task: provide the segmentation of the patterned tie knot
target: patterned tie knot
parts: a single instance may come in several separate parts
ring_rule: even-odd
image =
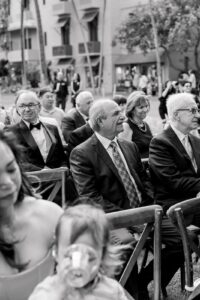
[[[117,147],[117,145],[115,141],[112,141],[110,144],[110,146],[114,151]]]

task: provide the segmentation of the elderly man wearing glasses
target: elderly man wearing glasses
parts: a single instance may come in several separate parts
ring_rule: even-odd
[[[156,136],[151,140],[149,154],[149,166],[155,194],[154,197],[156,203],[162,206],[165,213],[169,207],[184,200],[195,197],[200,195],[200,140],[189,132],[197,128],[200,115],[197,105],[192,94],[188,93],[180,93],[172,95],[168,98],[167,105],[169,120],[169,124],[165,130],[160,134]],[[165,288],[173,276],[184,261],[181,238],[175,227],[164,214],[162,225],[162,243],[166,245],[162,252],[162,267],[165,271],[165,275],[162,279],[162,284]],[[195,215],[191,216],[191,224],[200,226],[200,214],[198,211]],[[148,271],[146,269],[145,284],[148,284]]]
[[[39,170],[45,168],[56,168],[67,165],[67,158],[64,151],[59,133],[57,127],[51,124],[42,122],[39,116],[39,114],[41,107],[40,101],[35,93],[31,91],[24,91],[18,96],[16,103],[16,109],[21,118],[20,122],[14,125],[8,127],[7,130],[12,130],[17,137],[19,143],[24,147],[24,157],[23,166],[26,171],[32,171]]]

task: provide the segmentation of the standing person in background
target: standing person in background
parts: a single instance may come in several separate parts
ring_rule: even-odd
[[[138,85],[139,90],[145,92],[143,93],[147,94],[148,78],[147,77],[144,73],[140,76],[139,81],[139,87]]]
[[[65,115],[63,110],[58,107],[55,107],[55,97],[51,89],[52,88],[46,87],[42,88],[41,88],[38,95],[41,101],[41,105],[40,116],[46,117],[53,118],[57,121],[58,124],[61,128],[61,123],[63,118]]]
[[[80,73],[74,73],[74,75],[71,82],[71,101],[74,108],[76,105],[76,97],[80,90],[81,82],[81,78],[79,74]]]
[[[68,86],[66,80],[65,82],[63,74],[62,72],[58,72],[56,81],[55,81],[53,89],[56,95],[56,105],[58,108],[61,104],[61,106],[64,112],[65,110],[65,108],[68,94],[69,94],[68,90]]]

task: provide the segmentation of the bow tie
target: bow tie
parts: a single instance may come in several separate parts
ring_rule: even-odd
[[[35,124],[30,123],[30,130],[32,130],[34,128],[38,129],[39,131],[41,127],[41,123],[40,122]]]

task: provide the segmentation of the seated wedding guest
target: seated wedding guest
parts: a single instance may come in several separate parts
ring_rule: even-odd
[[[198,124],[198,120],[200,116],[197,105],[192,94],[188,93],[178,93],[170,96],[167,102],[167,107],[169,119],[169,125],[162,133],[154,137],[150,143],[149,162],[150,171],[155,193],[154,197],[157,204],[161,205],[165,213],[169,207],[184,200],[196,197],[200,195],[200,139],[190,134],[190,131],[197,128]],[[168,280],[163,281],[163,285],[166,286],[178,269],[184,262],[183,252],[181,238],[175,227],[165,215],[162,222],[162,241],[165,241],[166,247],[163,251],[168,250],[168,255],[166,255],[165,262],[171,262],[167,264],[163,261],[161,261],[162,268],[164,263],[164,267]],[[199,227],[200,224],[199,211],[190,218],[190,223]],[[144,279],[143,283],[148,285],[148,280]],[[172,268],[170,272],[168,268]]]
[[[119,137],[127,140],[135,142],[139,149],[140,154],[142,158],[147,158],[149,155],[149,145],[152,138],[152,133],[150,128],[148,124],[144,120],[149,112],[150,106],[149,99],[144,93],[135,91],[130,95],[127,100],[126,110],[125,111],[127,119],[123,125],[124,131],[119,134]]]
[[[69,139],[70,133],[77,128],[80,127],[86,123],[88,119],[89,111],[90,108],[93,103],[94,99],[92,94],[88,91],[81,91],[76,98],[76,107],[67,112],[65,116],[62,121],[62,127],[61,125],[62,130],[66,143],[68,143]]]
[[[7,127],[7,130],[14,132],[19,142],[24,148],[25,158],[23,164],[26,171],[33,171],[42,169],[46,167],[49,168],[56,168],[67,165],[67,158],[64,152],[63,146],[61,140],[57,127],[48,123],[42,122],[40,119],[39,114],[41,107],[40,101],[35,93],[31,91],[27,91],[21,93],[17,99],[16,106],[17,111],[21,118],[20,122],[14,125]]]
[[[39,98],[41,101],[41,105],[40,116],[46,117],[53,118],[57,121],[58,124],[61,128],[61,123],[63,118],[65,115],[64,111],[60,108],[55,106],[55,97],[53,93],[51,88],[47,87],[44,87],[40,89],[39,94]]]
[[[147,174],[143,166],[138,149],[135,143],[116,138],[123,129],[123,122],[125,118],[118,105],[112,100],[104,99],[96,101],[90,109],[89,115],[91,124],[94,131],[93,135],[83,143],[74,148],[70,156],[70,165],[76,188],[79,196],[87,196],[95,203],[99,203],[103,208],[107,212],[115,211],[153,204],[151,186]],[[133,278],[135,278],[135,268],[127,281],[127,290],[133,297],[135,293],[133,283]],[[143,291],[141,290],[142,294],[140,299],[145,299]],[[152,278],[153,276],[153,267],[152,269]]]
[[[102,209],[87,204],[80,204],[66,209],[65,213],[61,217],[57,226],[56,231],[55,259],[57,264],[56,267],[56,274],[48,277],[36,287],[29,299],[30,300],[74,300],[91,299],[108,300],[112,299],[121,300],[128,300],[122,287],[116,280],[111,278],[123,263],[120,258],[123,247],[111,244],[109,225],[105,214]]]
[[[21,168],[20,162],[22,153],[15,137],[10,133],[0,131],[0,151],[1,155],[0,174],[0,299],[26,300],[36,285],[53,271],[53,260],[51,254],[51,248],[53,240],[55,228],[59,218],[63,211],[59,206],[54,203],[43,200],[35,197],[27,179]],[[19,284],[20,280],[24,281]],[[18,284],[14,282],[17,280]]]

